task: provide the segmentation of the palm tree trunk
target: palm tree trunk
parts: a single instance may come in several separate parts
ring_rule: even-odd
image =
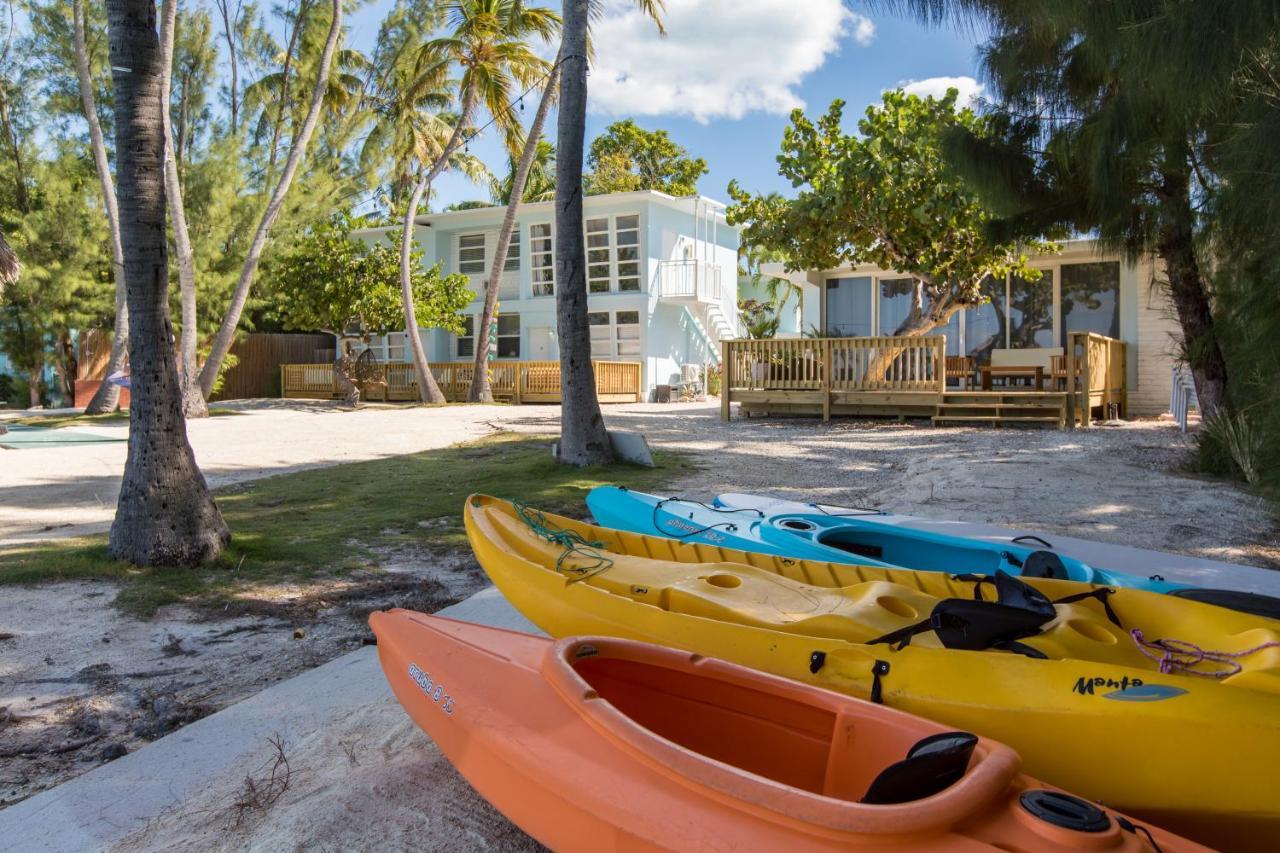
[[[229,100],[229,122],[230,130],[233,135],[239,131],[239,116],[238,63],[237,49],[235,41],[235,25],[239,19],[233,22],[229,9],[228,0],[214,0],[223,22],[224,35],[227,45],[229,61],[229,80],[228,84]]]
[[[109,555],[139,565],[194,565],[218,557],[231,536],[197,465],[187,436],[169,315],[164,177],[165,141],[161,99],[164,71],[158,37],[155,0],[108,0],[108,32],[115,97],[116,147],[121,206],[122,247],[127,247],[124,278],[132,322],[129,338],[132,371],[129,446],[117,511],[109,534]]]
[[[317,124],[327,87],[330,69],[341,31],[342,19],[342,0],[332,0],[332,22],[321,58],[308,112],[303,126],[294,143],[284,169],[260,221],[249,249],[231,301],[199,377],[200,390],[205,399],[209,397],[224,360],[231,347],[271,228],[279,214],[299,164]]]
[[[84,114],[90,130],[91,147],[101,187],[111,246],[113,276],[115,284],[115,313],[112,346],[104,377],[122,371],[126,365],[129,319],[124,280],[124,262],[120,229],[120,217],[101,125],[99,121],[90,73],[85,37],[85,15],[84,0],[73,0],[73,39],[78,83]],[[103,414],[117,410],[119,397],[119,386],[103,380],[86,408],[86,414]]]
[[[519,208],[558,81],[558,58],[548,77],[513,178],[510,196],[495,250],[494,258],[486,285],[484,306],[479,327],[476,331],[475,360],[469,394],[469,402],[493,403],[493,399],[487,365],[487,354],[489,346],[489,332],[496,310],[499,285],[506,262]]]
[[[463,94],[461,112],[448,140],[429,170],[415,184],[408,201],[402,227],[400,268],[403,310],[421,398],[423,402],[442,403],[446,401],[432,374],[418,333],[409,266],[411,262],[410,251],[414,233],[414,221],[421,198],[438,175],[443,171],[452,155],[462,143],[465,130],[474,109],[474,90],[468,89]]]
[[[582,176],[587,96],[587,37],[589,0],[564,0],[557,144],[555,243],[555,286],[560,354],[562,411],[558,461],[577,466],[610,463],[614,457],[596,393],[587,318]]]
[[[182,188],[178,176],[176,153],[172,135],[170,114],[172,62],[178,0],[164,0],[162,4],[161,36],[161,62],[164,70],[161,109],[164,122],[165,154],[164,168],[166,197],[177,259],[181,312],[180,363],[180,379],[182,386],[184,416],[190,418],[208,417],[208,410],[197,380],[197,296],[193,252],[186,219]]]
[[[418,331],[410,271],[412,243],[414,239],[414,223],[419,203],[427,187],[419,181],[415,186],[407,204],[401,238],[400,274],[405,322],[405,333],[408,338],[414,365],[420,397],[423,402],[437,404],[447,402],[432,373]]]

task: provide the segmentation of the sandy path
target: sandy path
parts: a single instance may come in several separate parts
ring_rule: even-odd
[[[505,419],[528,417],[528,412],[511,406],[453,406],[434,409],[374,406],[355,411],[341,410],[337,405],[313,401],[258,400],[219,405],[243,414],[189,422],[188,433],[198,462],[212,488],[298,470],[419,452],[486,435]],[[0,450],[0,545],[107,530],[114,512],[127,451],[126,441],[55,448]],[[128,423],[121,422],[69,429],[111,437],[128,437]]]

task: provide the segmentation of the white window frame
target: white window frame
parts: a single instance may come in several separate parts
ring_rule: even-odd
[[[642,258],[642,219],[639,213],[616,214],[612,219],[613,231],[612,237],[613,273],[613,287],[617,292],[634,293],[643,291]],[[619,256],[623,248],[634,248],[635,256],[634,261],[624,261]],[[634,228],[619,228],[618,219],[632,217],[636,220]],[[634,263],[636,267],[634,276],[621,274],[621,265],[625,263]],[[627,244],[621,242],[619,234],[635,231],[635,242]],[[622,288],[623,280],[628,281],[634,280],[635,284],[634,288]]]
[[[642,335],[643,319],[643,311],[636,309],[623,309],[612,311],[588,311],[592,359],[601,360],[640,360],[643,355]],[[617,318],[621,314],[636,314],[636,323],[620,323]],[[607,323],[590,324],[591,316],[606,317]]]
[[[457,271],[462,274],[470,276],[484,276],[488,271],[488,263],[490,259],[488,235],[484,232],[458,233],[455,242],[455,247],[457,262]],[[478,248],[481,254],[478,261],[474,259],[464,260],[463,252],[473,252]],[[479,237],[480,245],[464,246],[464,241],[473,239]],[[464,264],[475,264],[479,263],[479,269],[474,271],[464,270]]]
[[[454,336],[454,354],[457,359],[473,359],[476,345],[476,337],[475,332],[478,318],[474,315],[463,315],[462,320],[466,334],[458,334]],[[464,353],[462,345],[464,341],[468,342],[470,352]]]
[[[553,297],[555,293],[555,255],[554,251],[555,229],[553,223],[536,223],[529,226],[529,244],[531,297]],[[539,275],[542,271],[548,273],[545,281],[539,281]],[[535,235],[535,229],[545,229],[545,234],[541,233]]]
[[[522,331],[519,313],[500,313],[497,318],[497,359],[520,359],[522,348]],[[502,330],[503,319],[515,319],[516,328],[514,333],[508,332],[504,334]],[[515,340],[515,354],[503,355],[502,346],[504,340],[508,341]]]
[[[606,215],[597,217],[584,217],[584,245],[586,254],[587,293],[607,293],[615,291],[615,264],[612,217]],[[603,223],[603,230],[592,230],[593,223]],[[592,245],[592,239],[604,239],[601,245]],[[602,266],[604,271],[603,278],[596,271]]]
[[[642,293],[641,216],[637,213],[622,213],[618,214],[584,217],[584,243],[586,254],[587,287],[589,293]],[[623,264],[635,264],[635,274],[623,276],[620,271]],[[632,218],[636,221],[633,227],[619,228],[618,220]],[[619,256],[624,248],[635,252],[635,259],[624,260]],[[621,243],[621,235],[634,234],[634,242],[625,244]],[[592,223],[604,223],[604,229],[591,230]],[[607,272],[603,275],[599,274],[599,267],[604,267]],[[623,288],[624,280],[628,283],[629,287]],[[598,245],[591,245],[594,237]]]

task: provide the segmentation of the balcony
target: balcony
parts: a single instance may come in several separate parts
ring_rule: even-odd
[[[719,267],[701,260],[674,260],[658,262],[658,294],[660,298],[685,303],[719,304],[722,300],[721,271]]]

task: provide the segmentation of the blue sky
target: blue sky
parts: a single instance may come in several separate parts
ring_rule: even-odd
[[[605,17],[594,25],[598,62],[590,79],[588,141],[613,120],[630,117],[646,128],[665,128],[677,142],[707,161],[711,171],[698,183],[702,194],[727,201],[726,186],[733,177],[750,190],[789,192],[789,186],[777,174],[775,159],[790,107],[803,106],[811,115],[824,111],[834,98],[844,98],[850,126],[868,105],[879,101],[882,90],[913,82],[917,91],[942,93],[950,79],[957,77],[966,96],[977,84],[976,36],[949,28],[931,29],[905,19],[869,12],[855,3],[838,0],[667,0],[668,39],[659,39],[650,24],[634,12],[630,0],[607,0]],[[379,23],[392,0],[377,0],[351,17],[351,41],[356,48],[371,49]],[[457,176],[441,178],[433,207],[487,195]],[[491,132],[471,146],[495,170],[504,162]]]

